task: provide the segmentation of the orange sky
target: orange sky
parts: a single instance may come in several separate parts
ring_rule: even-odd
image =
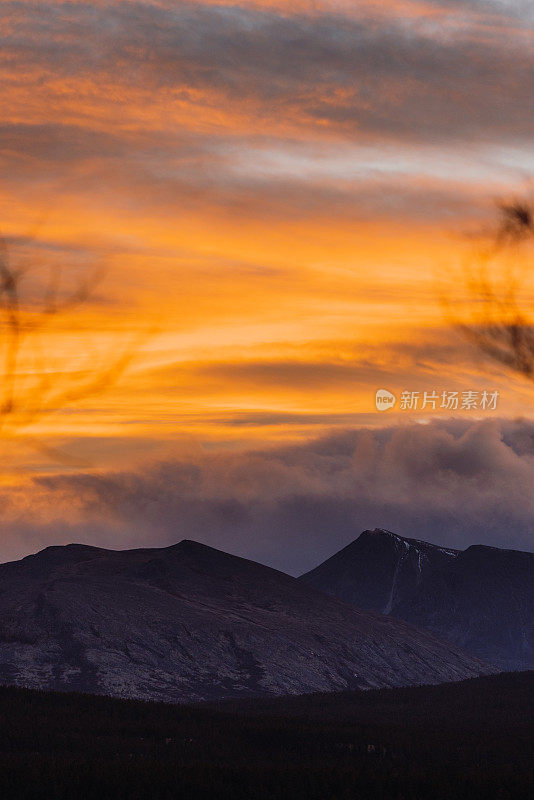
[[[465,233],[481,230],[492,220],[494,199],[522,188],[532,169],[532,124],[528,76],[533,68],[529,5],[506,10],[498,2],[439,2],[289,3],[261,0],[243,3],[4,3],[1,11],[3,108],[0,129],[0,218],[13,266],[27,268],[24,314],[33,321],[48,271],[60,267],[67,295],[85,275],[103,274],[87,302],[49,319],[38,335],[30,333],[21,348],[19,390],[25,401],[43,391],[47,413],[27,420],[21,411],[5,432],[28,440],[26,450],[6,438],[6,480],[24,469],[56,470],[59,452],[75,468],[118,466],[166,451],[172,441],[227,448],[305,438],[330,428],[384,423],[374,406],[375,390],[500,390],[499,417],[529,413],[530,385],[482,359],[450,328],[439,294],[456,299],[462,265],[476,250]],[[129,355],[129,365],[78,398],[77,388],[116,364]],[[406,421],[408,412],[388,412],[388,421]]]

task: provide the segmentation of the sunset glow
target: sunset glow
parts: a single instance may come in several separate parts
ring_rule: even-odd
[[[532,169],[532,13],[529,2],[409,0],[346,2],[259,0],[251,2],[24,2],[2,3],[1,28],[0,223],[11,265],[29,277],[21,311],[27,333],[17,358],[19,400],[4,418],[2,485],[17,509],[24,505],[24,486],[39,476],[122,470],[185,452],[212,453],[288,445],[346,429],[435,421],[452,416],[446,408],[377,412],[376,390],[428,392],[499,390],[497,409],[458,409],[454,416],[478,420],[527,416],[532,403],[532,383],[481,354],[454,329],[454,318],[473,314],[472,301],[462,285],[462,270],[479,255],[499,199],[530,191]],[[55,273],[63,300],[87,279],[87,296],[37,325],[39,300]],[[526,276],[521,301],[530,309],[534,291]]]

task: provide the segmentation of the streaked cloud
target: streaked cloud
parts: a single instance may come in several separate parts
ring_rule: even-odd
[[[62,368],[74,369],[93,334],[101,351],[111,351],[137,326],[158,330],[120,386],[95,403],[61,411],[40,424],[46,435],[88,450],[89,433],[101,438],[107,464],[114,448],[143,447],[152,435],[157,450],[166,436],[174,441],[187,429],[211,447],[264,436],[301,438],[317,428],[370,422],[369,400],[379,381],[397,390],[409,381],[425,389],[438,375],[454,388],[496,379],[508,401],[503,413],[514,414],[522,406],[527,387],[476,360],[472,351],[452,340],[439,303],[438,273],[452,272],[467,254],[462,235],[490,219],[495,198],[515,190],[532,169],[532,18],[529,4],[483,0],[366,0],[362,3],[266,0],[238,4],[227,2],[24,2],[2,3],[0,36],[3,115],[0,130],[0,224],[16,262],[60,266],[65,274],[97,265],[106,277],[88,306],[69,316],[41,345]]]

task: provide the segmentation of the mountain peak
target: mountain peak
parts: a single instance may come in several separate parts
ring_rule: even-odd
[[[386,529],[377,528],[363,531],[358,538],[313,570],[300,577],[302,581],[357,607],[389,614],[399,602],[404,602],[412,596],[426,573],[439,568],[458,555],[457,551],[447,549],[425,542],[404,537]]]
[[[430,542],[422,540],[406,537],[395,533],[387,529],[377,528],[370,530],[371,529],[364,530],[356,540],[351,544],[355,544],[362,539],[362,541],[376,539],[393,542],[397,544],[403,543],[406,547],[410,547],[421,548],[425,550],[430,549],[443,552],[450,555],[456,555],[461,551],[451,548],[444,547]]]
[[[176,551],[194,553],[205,553],[209,552],[218,553],[224,552],[198,541],[189,539],[183,539],[167,548],[161,548]]]
[[[498,553],[502,554],[505,553],[521,552],[523,551],[518,551],[481,544],[474,544],[467,547],[464,553],[493,553],[497,554]]]
[[[392,532],[387,529],[376,528],[374,529],[367,529],[362,532],[358,538],[359,539],[363,537],[385,537],[396,540],[403,540],[404,537],[401,536]]]

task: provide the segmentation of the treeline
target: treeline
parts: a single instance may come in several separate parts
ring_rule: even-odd
[[[432,687],[237,701],[195,707],[125,701],[88,695],[39,692],[6,687],[0,688],[0,797],[4,800],[76,800],[103,799],[268,800],[520,800],[534,796],[534,673],[515,673]]]

